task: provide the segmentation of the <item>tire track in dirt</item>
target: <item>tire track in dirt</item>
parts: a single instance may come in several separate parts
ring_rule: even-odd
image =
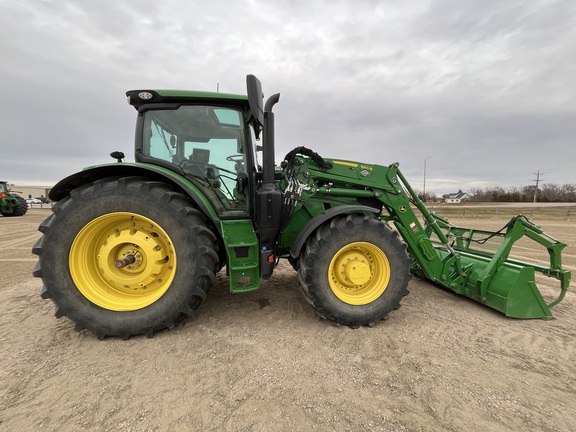
[[[40,234],[29,235],[24,237],[20,236],[15,239],[7,240],[4,236],[3,241],[0,241],[0,249],[3,250],[10,248],[14,248],[18,246],[26,244],[30,246],[30,250],[36,241],[40,238]]]

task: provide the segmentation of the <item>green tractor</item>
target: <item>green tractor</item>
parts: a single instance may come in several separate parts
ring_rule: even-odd
[[[279,167],[275,165],[274,120],[273,106],[280,100],[277,93],[264,102],[259,80],[250,74],[247,78],[247,95],[167,90],[136,90],[127,92],[128,101],[136,110],[135,163],[125,163],[121,152],[112,153],[115,163],[89,167],[62,180],[51,190],[50,199],[57,202],[52,213],[38,228],[44,234],[32,250],[40,259],[33,273],[44,281],[42,297],[56,303],[56,317],[67,316],[76,323],[76,330],[90,329],[98,338],[144,334],[149,336],[190,316],[204,301],[217,273],[225,266],[232,294],[258,290],[261,280],[270,278],[280,259],[287,259],[297,272],[304,297],[323,319],[354,328],[373,324],[398,309],[413,274],[516,318],[552,318],[550,307],[562,300],[570,282],[570,273],[561,265],[561,251],[566,245],[549,236],[522,216],[514,217],[502,231],[489,233],[452,226],[448,221],[428,211],[399,169],[398,162],[388,166],[325,158],[308,148],[298,147],[288,153]],[[524,235],[547,249],[551,260],[547,266],[509,259],[511,246]],[[560,280],[560,295],[547,304],[535,284],[535,272]],[[489,253],[475,246],[489,239],[498,243],[497,250]],[[261,165],[256,153],[263,151]]]
[[[21,216],[25,215],[28,209],[28,205],[25,199],[22,197],[9,191],[6,181],[0,181],[0,212],[3,216],[7,217],[16,216]]]

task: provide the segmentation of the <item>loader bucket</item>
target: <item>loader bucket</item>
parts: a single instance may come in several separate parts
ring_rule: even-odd
[[[514,217],[499,232],[494,232],[456,227],[440,216],[432,214],[435,223],[427,224],[425,228],[443,265],[439,278],[434,278],[436,282],[460,294],[482,303],[503,313],[507,316],[517,318],[553,318],[550,308],[559,303],[564,297],[569,285],[571,273],[561,266],[561,252],[566,245],[543,232],[543,230],[521,215]],[[537,243],[544,253],[547,249],[549,264],[531,263],[510,257],[514,245],[523,238],[521,251],[531,254],[535,247],[525,247],[526,237]],[[541,275],[560,281],[560,293],[550,301],[546,301],[536,283],[536,275]],[[546,297],[551,297],[547,292]]]

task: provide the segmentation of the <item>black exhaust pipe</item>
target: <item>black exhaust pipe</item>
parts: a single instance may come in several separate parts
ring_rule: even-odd
[[[263,185],[268,184],[274,184],[275,160],[275,142],[274,119],[274,114],[272,111],[273,106],[279,101],[280,94],[273,94],[266,102],[264,112],[263,141]]]
[[[283,195],[281,191],[277,190],[275,183],[275,149],[274,126],[274,114],[272,111],[273,106],[279,101],[280,94],[274,94],[266,101],[264,112],[263,139],[263,171],[262,184],[256,195],[256,223],[260,238],[260,273],[262,279],[268,279],[272,275],[275,264],[275,245],[281,228],[282,214]]]

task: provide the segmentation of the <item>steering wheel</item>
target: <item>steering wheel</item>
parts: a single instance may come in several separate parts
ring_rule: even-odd
[[[244,156],[240,154],[236,154],[238,155],[231,155],[227,157],[226,158],[227,161],[233,162],[238,164],[239,163],[244,163]]]

